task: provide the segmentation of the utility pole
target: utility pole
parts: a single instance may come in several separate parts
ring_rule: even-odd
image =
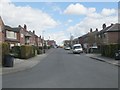
[[[43,29],[42,34],[42,52],[45,53],[45,46],[44,37],[44,33],[45,31]]]
[[[73,34],[72,36],[70,32],[70,46],[72,49],[73,41]]]

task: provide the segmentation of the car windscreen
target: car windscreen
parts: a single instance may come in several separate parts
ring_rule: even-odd
[[[73,49],[78,49],[82,47],[79,46],[74,46]]]

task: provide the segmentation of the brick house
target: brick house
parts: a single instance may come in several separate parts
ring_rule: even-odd
[[[12,46],[20,45],[20,40],[19,42],[20,38],[20,33],[19,35],[20,28],[13,28],[9,26],[5,25],[4,30],[6,31],[4,32],[5,38],[5,42],[8,42],[12,48]]]
[[[27,27],[24,23],[24,27],[22,27],[19,25],[20,29],[21,27],[20,31],[20,45],[29,45],[30,44],[30,40],[31,34],[27,31]]]
[[[38,46],[38,42],[40,41],[38,37],[35,33],[35,31],[32,32],[27,30],[27,27],[24,23],[24,27],[22,27],[19,25],[20,29],[21,27],[20,31],[20,44],[23,45],[33,45]]]
[[[101,44],[106,45],[111,44],[115,44],[120,43],[120,24],[118,23],[114,24],[109,25],[111,26],[106,27],[105,23],[103,27],[103,28],[98,34],[98,38],[102,39],[101,40]]]
[[[73,46],[75,44],[79,44],[80,43],[78,38],[75,38],[72,42]]]
[[[30,40],[29,45],[33,45],[37,46],[36,39],[35,31],[31,32],[33,31],[28,31],[28,33],[32,36],[28,39]]]
[[[0,15],[0,42],[4,42],[4,23]]]
[[[40,35],[38,38],[38,46],[41,47],[42,47],[42,39]]]
[[[65,40],[63,41],[64,45],[65,46],[70,46],[71,44],[71,40]]]
[[[47,45],[50,46],[54,46],[52,47],[56,46],[56,42],[53,40],[47,40]]]
[[[80,37],[78,37],[80,45],[81,44],[83,48],[83,49],[88,47],[88,42],[87,44],[86,40],[88,36],[88,33]]]

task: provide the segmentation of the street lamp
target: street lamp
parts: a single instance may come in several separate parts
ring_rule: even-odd
[[[42,50],[44,54],[45,52],[45,46],[44,37],[44,33],[45,31],[43,29],[42,34]]]

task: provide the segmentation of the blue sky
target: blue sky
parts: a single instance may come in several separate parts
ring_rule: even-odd
[[[14,16],[18,15],[17,14],[16,12],[21,12],[23,17],[35,16],[39,16],[37,17],[32,17],[33,22],[31,22],[25,18],[26,21],[20,20],[17,21],[17,24],[21,24],[25,23],[33,29],[35,28],[37,35],[41,35],[43,30],[45,30],[44,36],[45,34],[46,40],[49,37],[56,40],[58,44],[61,44],[63,40],[68,39],[69,39],[70,35],[70,32],[74,37],[74,38],[78,37],[88,32],[90,27],[94,29],[95,27],[100,28],[103,22],[104,22],[109,25],[109,24],[117,22],[117,14],[115,11],[118,7],[118,3],[116,2],[11,2],[12,5],[10,7],[12,11],[16,13],[11,17],[14,19],[16,17],[13,17]],[[6,24],[16,25],[16,23],[13,23],[13,20],[7,22],[7,18],[10,17],[3,14],[3,17],[6,21],[5,20]],[[37,19],[37,18],[41,18],[41,15],[43,16],[44,15],[49,19],[45,21],[45,20],[40,19],[38,22]],[[42,25],[45,27],[44,25],[48,25],[48,26],[52,26],[54,27],[41,29]],[[51,22],[51,24],[49,25],[46,22],[50,20]],[[17,11],[18,7],[19,9],[20,7],[21,11]],[[26,11],[22,9],[22,8],[24,8],[26,9]],[[12,10],[12,9],[16,8],[16,10]],[[111,20],[112,17],[115,20]],[[41,26],[39,29],[39,25],[41,24]],[[46,21],[44,23],[44,24],[41,22]],[[92,8],[92,12],[91,10],[88,10]],[[79,11],[76,9],[79,8]],[[72,7],[74,8],[70,8],[70,6]],[[28,15],[27,12],[30,13]],[[31,13],[34,12],[35,10],[35,13]],[[29,10],[27,11],[27,8]],[[86,10],[86,12],[83,11]],[[28,12],[29,11],[30,9],[30,12]],[[30,19],[32,18],[27,18]],[[102,21],[100,22],[97,21]],[[98,23],[97,25],[96,22]],[[33,26],[31,25],[34,24]],[[25,16],[24,14],[25,12]],[[105,17],[105,21],[104,19]],[[14,5],[14,8],[13,7]],[[103,10],[104,9],[106,10]],[[43,12],[43,15],[42,14]],[[14,24],[11,24],[12,23]]]

